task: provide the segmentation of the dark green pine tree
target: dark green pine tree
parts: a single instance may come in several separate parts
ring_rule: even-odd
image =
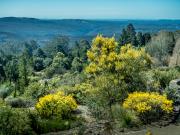
[[[132,24],[128,24],[125,30],[124,28],[122,31],[122,33],[120,37],[119,44],[122,45],[129,44],[129,43],[133,45],[133,46],[137,46],[139,44],[137,42],[135,29],[133,25]]]
[[[145,45],[145,38],[143,34],[141,33],[143,32],[138,32],[137,37],[137,42],[140,47]]]
[[[119,43],[120,45],[121,46],[127,43],[128,36],[126,31],[123,27],[122,33],[120,37]]]
[[[17,94],[17,90],[19,90],[19,73],[18,66],[18,62],[16,58],[12,58],[12,60],[7,63],[6,68],[6,73],[8,80],[9,78],[10,83],[14,83],[14,87],[15,85],[14,90],[14,96],[15,98]]]
[[[83,68],[83,63],[80,58],[76,57],[75,57],[72,62],[72,70],[75,71],[81,72]]]
[[[151,40],[151,36],[150,33],[145,33],[144,35],[145,45]]]
[[[46,56],[44,51],[40,48],[38,48],[35,54],[35,56],[41,58],[45,58]]]
[[[131,43],[133,46],[137,46],[136,35],[135,29],[133,25],[132,24],[128,24],[126,29],[127,37],[128,35],[127,43]]]
[[[28,63],[26,58],[24,54],[23,54],[20,59],[19,61],[19,65],[18,67],[19,73],[20,85],[21,95],[24,91],[24,89],[28,84],[29,83],[28,76]]]
[[[73,58],[78,57],[79,58],[84,62],[88,61],[87,60],[87,56],[86,53],[87,55],[87,50],[90,49],[90,45],[88,41],[86,40],[82,40],[78,42],[76,40],[74,48],[72,50],[72,54]]]
[[[5,80],[6,77],[3,65],[0,63],[0,82]]]

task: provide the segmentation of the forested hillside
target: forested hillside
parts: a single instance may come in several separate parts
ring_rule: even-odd
[[[118,36],[121,32],[123,28],[124,27],[130,23],[131,23],[135,26],[137,31],[154,33],[160,31],[160,30],[175,31],[180,29],[180,21],[178,20],[89,20],[71,19],[53,20],[29,18],[4,17],[6,18],[0,18],[0,42],[3,42],[9,40],[36,40],[43,45],[43,43],[57,35],[66,36],[68,36],[72,41],[73,42],[76,40],[82,39],[82,38],[90,41],[98,34],[102,34],[106,36]]]

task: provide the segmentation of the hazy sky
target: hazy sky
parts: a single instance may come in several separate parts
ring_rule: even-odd
[[[69,18],[90,19],[180,19],[180,0],[0,0],[0,17],[12,16],[21,17],[31,17],[49,19]]]

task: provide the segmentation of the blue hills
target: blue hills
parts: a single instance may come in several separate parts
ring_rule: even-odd
[[[121,31],[127,24],[132,23],[135,27],[137,31],[148,32],[149,32],[153,33],[158,31],[163,30],[173,31],[180,30],[180,20],[93,20],[71,19],[44,19],[28,18],[22,17],[24,18],[14,17],[3,17],[5,18],[0,18],[0,41],[4,41],[13,39],[14,40],[27,40],[34,39],[40,42],[43,42],[48,40],[52,38],[57,35],[61,35],[66,36],[73,40],[77,40],[82,38],[90,40],[91,39],[98,34],[102,34],[106,36],[111,36],[115,35],[118,37],[121,32]]]

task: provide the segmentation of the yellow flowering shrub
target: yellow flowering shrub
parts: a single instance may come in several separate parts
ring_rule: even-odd
[[[65,93],[61,92],[57,92],[59,93],[51,94],[47,95],[39,99],[39,101],[36,105],[35,107],[41,117],[45,118],[49,118],[53,116],[57,116],[61,118],[64,118],[69,116],[71,112],[77,108],[77,106],[76,101],[71,97],[73,96],[67,96],[63,94]]]
[[[159,116],[161,114],[168,114],[172,112],[173,110],[173,102],[172,100],[168,100],[166,96],[164,95],[160,95],[159,93],[153,92],[133,92],[128,95],[128,98],[124,100],[123,106],[124,108],[133,110],[139,114],[139,116],[145,116],[142,114],[148,114],[150,117],[151,113],[156,114]],[[148,117],[147,115],[146,117]]]
[[[118,43],[116,42],[114,37],[110,38],[103,37],[102,35],[98,35],[94,40],[93,38],[92,45],[91,49],[87,52],[88,59],[90,63],[88,67],[86,68],[86,72],[91,73],[95,73],[100,71],[109,70],[113,69],[114,65],[113,61],[115,61],[117,57],[116,49],[118,45]]]
[[[121,73],[121,74],[125,72],[127,73],[136,72],[142,70],[151,64],[151,60],[150,56],[146,53],[144,48],[137,49],[132,46],[129,44],[121,47],[119,52],[118,49],[118,44],[115,39],[114,37],[110,38],[103,37],[102,35],[98,35],[92,42],[92,46],[90,50],[87,53],[88,59],[90,63],[87,67],[86,70],[87,73],[95,73],[99,72],[104,71],[112,72]]]
[[[117,61],[115,61],[115,65],[116,71],[122,72],[125,71],[128,73],[133,72],[138,72],[142,71],[146,69],[146,67],[150,66],[151,62],[151,60],[150,56],[146,53],[144,48],[137,49],[135,48],[129,44],[126,45],[121,47],[120,52],[117,57]]]

